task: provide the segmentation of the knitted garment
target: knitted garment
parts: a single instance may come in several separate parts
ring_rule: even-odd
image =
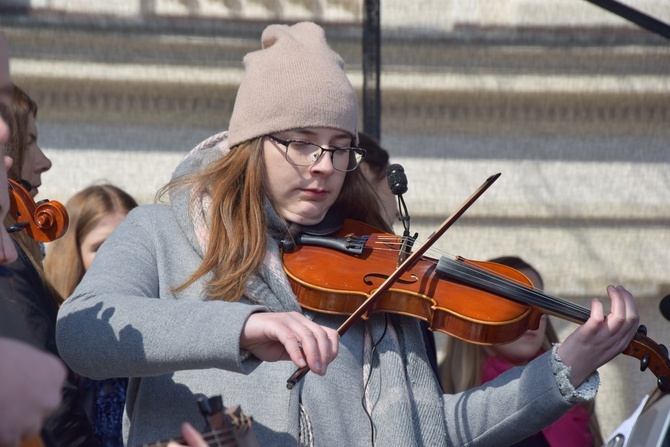
[[[363,370],[364,376],[359,379],[367,384],[365,390],[365,407],[375,426],[383,426],[384,430],[375,430],[376,446],[401,445],[405,446],[440,445],[444,442],[445,428],[441,395],[427,360],[414,353],[426,353],[418,320],[400,316],[373,315],[367,322]],[[245,288],[245,296],[251,302],[264,305],[274,312],[302,311],[283,269],[279,249],[278,239],[287,232],[286,224],[275,212],[267,199],[265,209],[268,220],[267,253],[259,272],[250,279]],[[189,209],[192,228],[200,245],[200,249],[204,254],[208,241],[208,209],[211,201],[205,192],[192,193]],[[219,157],[228,153],[227,134],[223,132],[212,137],[191,150],[181,164],[189,169],[190,160],[202,160],[198,153],[213,148]],[[308,414],[300,414],[300,445],[309,446],[313,443]],[[392,426],[378,421],[397,421]],[[205,160],[217,156],[207,154]],[[172,195],[170,199],[184,199]]]
[[[358,138],[358,101],[354,89],[344,71],[344,60],[327,45],[324,29],[312,22],[303,22],[291,26],[274,24],[267,27],[261,37],[262,49],[248,53],[244,58],[245,73],[239,87],[229,125],[228,143],[230,147],[263,135],[299,128],[314,127],[325,127],[344,130],[349,133],[356,142]]]
[[[557,421],[541,431],[542,434],[551,447],[592,447],[594,438],[588,427],[590,420],[590,416],[587,410],[581,405],[575,405],[572,409]],[[499,357],[489,356],[485,359],[482,374],[482,383],[488,382],[514,366]],[[535,357],[543,354],[540,350]]]
[[[95,437],[99,440],[102,446],[109,447],[123,447],[122,430],[123,414],[126,398],[126,392],[128,381],[126,378],[113,378],[109,379],[101,380],[84,379],[83,383],[83,387],[88,392],[93,394],[92,411],[91,418]]]

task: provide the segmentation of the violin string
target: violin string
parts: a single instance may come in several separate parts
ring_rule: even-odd
[[[374,239],[372,241],[373,245],[372,250],[390,251],[399,253],[404,245],[406,240],[411,240],[409,241],[414,242],[413,238],[404,236],[389,235],[379,236],[375,235]],[[356,240],[364,244],[363,238],[357,238]],[[369,237],[367,240],[370,241]]]
[[[528,285],[520,282],[514,278],[502,278],[499,274],[493,273],[484,266],[480,267],[469,265],[465,262],[457,262],[453,265],[458,265],[460,269],[469,273],[473,276],[482,276],[489,284],[506,286],[510,287],[513,291],[526,295],[531,295],[532,299],[538,298],[535,301],[541,304],[543,300],[548,301],[554,304],[566,307],[572,307],[573,310],[581,310],[581,307],[544,293],[542,293]],[[560,309],[560,306],[556,308]]]
[[[491,287],[503,290],[506,286],[512,296],[524,296],[533,304],[548,310],[554,311],[560,315],[565,315],[570,311],[572,317],[576,318],[581,321],[588,319],[590,312],[585,308],[565,300],[550,295],[533,288],[513,278],[502,277],[496,272],[494,272],[484,266],[480,267],[467,264],[467,263],[453,259],[452,266],[459,266],[455,267],[474,282],[483,282]]]
[[[539,291],[514,278],[503,277],[496,272],[492,271],[484,266],[475,266],[462,262],[455,261],[456,256],[450,254],[436,248],[431,248],[427,252],[436,252],[457,262],[460,271],[467,275],[471,282],[478,283],[483,283],[493,288],[498,289],[508,287],[511,293],[516,295],[521,294],[529,298],[533,304],[547,309],[562,315],[568,311],[572,314],[571,316],[579,320],[585,321],[588,317],[590,313],[586,308]],[[387,239],[399,240],[403,240],[404,237],[391,236]],[[374,247],[375,250],[385,250],[384,248],[380,248]]]
[[[581,314],[580,318],[588,319],[590,311],[584,307],[551,295],[533,288],[527,284],[515,278],[503,277],[501,275],[485,266],[475,266],[462,262],[458,262],[459,269],[462,271],[468,271],[477,278],[481,275],[486,275],[483,280],[492,286],[500,284],[514,288],[517,291],[524,294],[531,295],[532,300],[541,304],[544,301],[548,301],[554,305],[554,309],[560,312],[561,309],[567,308],[576,314]],[[437,255],[446,257],[456,262],[456,256],[438,248],[432,247],[427,251],[430,253],[439,253]]]
[[[514,296],[522,295],[529,299],[529,303],[561,315],[567,315],[582,321],[586,321],[590,314],[589,309],[535,289],[515,278],[505,277],[483,266],[474,266],[465,262],[458,262],[455,256],[432,246],[427,252],[432,253],[436,252],[454,261],[460,272],[467,276],[471,283],[478,284],[484,284],[498,290],[506,290]],[[406,239],[415,240],[407,236],[389,235],[379,236],[375,235],[372,250],[390,251],[399,253]],[[369,236],[365,238],[359,238],[364,243],[364,239],[369,240]]]
[[[210,432],[205,435],[203,435],[203,439],[206,441],[208,446],[213,446],[222,447],[231,446],[233,447],[237,445],[234,436],[233,429],[232,427],[228,427],[222,429],[214,430]],[[216,444],[212,444],[209,442],[216,442]]]

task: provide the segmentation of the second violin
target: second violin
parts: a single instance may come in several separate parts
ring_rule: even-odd
[[[23,230],[33,239],[39,242],[50,242],[63,236],[67,230],[69,223],[68,215],[64,205],[56,201],[44,200],[36,203],[30,193],[30,187],[26,187],[22,182],[9,179],[9,186],[10,210],[9,214],[16,222],[8,228],[8,232],[14,232]]]

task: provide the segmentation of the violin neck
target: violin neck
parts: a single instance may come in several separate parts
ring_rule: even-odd
[[[458,257],[454,259],[442,255],[436,268],[438,272],[464,284],[502,297],[519,303],[536,307],[540,309],[547,314],[556,316],[581,325],[586,322],[590,315],[590,310],[560,298],[550,295],[526,285],[522,284],[486,270],[466,263],[464,259]]]

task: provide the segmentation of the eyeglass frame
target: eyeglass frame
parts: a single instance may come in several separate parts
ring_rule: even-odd
[[[285,158],[288,163],[294,166],[305,167],[313,166],[315,164],[320,160],[325,151],[331,154],[331,162],[334,169],[340,172],[351,172],[357,169],[361,162],[367,154],[367,150],[356,146],[352,146],[341,148],[336,147],[334,148],[324,148],[315,143],[303,140],[284,140],[273,135],[268,134],[264,135],[271,140],[284,146],[285,148]],[[300,143],[318,147],[321,151],[312,163],[303,165],[304,164],[297,164],[289,160],[288,153],[288,148],[291,143]],[[334,162],[334,152],[345,150],[349,152],[354,151],[354,153],[362,153],[360,159],[358,159],[356,165],[352,169],[346,170],[336,169]]]

